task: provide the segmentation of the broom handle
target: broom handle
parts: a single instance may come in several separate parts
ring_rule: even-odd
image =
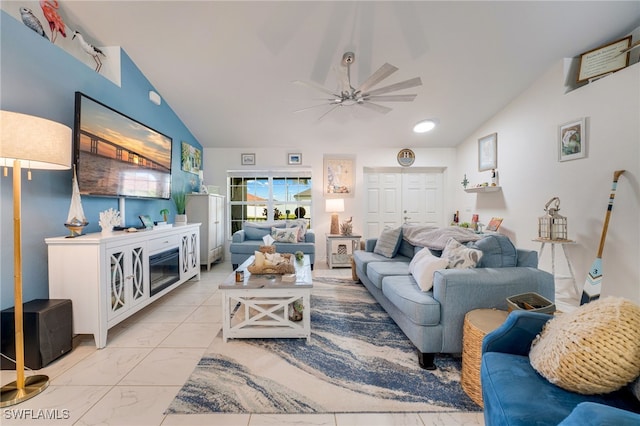
[[[614,172],[613,177],[612,191],[610,195],[606,214],[601,237],[599,246],[597,254],[597,258],[602,258],[603,251],[610,217],[613,206],[613,202],[615,197],[615,192],[617,184],[619,177],[623,174],[625,170],[618,170]]]

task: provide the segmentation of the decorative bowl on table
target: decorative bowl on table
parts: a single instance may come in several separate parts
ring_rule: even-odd
[[[253,263],[246,268],[252,275],[263,274],[278,274],[282,275],[295,273],[295,268],[292,261],[293,261],[292,255],[287,253],[267,253],[255,252],[255,259]]]

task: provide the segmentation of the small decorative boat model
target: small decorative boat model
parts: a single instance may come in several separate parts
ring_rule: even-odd
[[[66,238],[73,238],[82,235],[82,229],[90,223],[86,219],[81,202],[81,198],[77,181],[76,171],[74,165],[74,171],[72,187],[72,195],[70,207],[67,220],[64,225],[70,230],[71,234]]]

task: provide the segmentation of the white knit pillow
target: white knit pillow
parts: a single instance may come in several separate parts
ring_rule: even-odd
[[[566,390],[587,395],[607,393],[617,390],[634,380],[640,373],[640,307],[623,298],[607,297],[585,304],[572,312],[559,314],[549,321],[539,336],[534,339],[529,356],[532,367],[549,381]]]

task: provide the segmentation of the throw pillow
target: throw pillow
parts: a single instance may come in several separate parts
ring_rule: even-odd
[[[287,227],[297,227],[298,229],[298,242],[304,242],[307,229],[308,223],[306,219],[295,219],[293,220],[288,220],[286,221]]]
[[[293,243],[297,242],[298,238],[298,231],[299,231],[297,227],[291,228],[277,228],[273,227],[271,230],[271,235],[276,242],[287,243]]]
[[[422,291],[427,292],[431,290],[433,286],[433,276],[435,271],[448,268],[449,263],[448,259],[434,256],[429,250],[425,248],[417,252],[410,262],[409,271],[412,275]]]
[[[517,266],[517,250],[511,241],[507,236],[499,234],[487,234],[481,239],[475,242],[468,243],[467,247],[473,248],[482,251],[483,255],[481,260],[477,266],[480,267],[489,267],[493,268],[506,267],[513,267]]]
[[[550,382],[566,390],[586,395],[608,393],[621,388],[636,378],[640,373],[640,307],[625,299],[616,297],[606,297],[586,304],[571,312],[558,315],[549,321],[539,336],[534,339],[529,356],[532,367]]]
[[[470,268],[474,268],[480,261],[483,255],[482,251],[466,247],[451,237],[448,241],[442,253],[442,258],[448,259],[449,263],[449,268],[465,269]]]
[[[259,222],[245,221],[243,224],[243,229],[247,240],[261,240],[265,236],[270,234],[273,227],[284,228],[284,221],[282,224],[278,223]]]
[[[380,235],[377,240],[374,249],[374,253],[379,254],[385,257],[390,258],[394,257],[397,253],[402,239],[402,229],[403,228],[399,227],[394,229],[390,228],[385,228]]]

